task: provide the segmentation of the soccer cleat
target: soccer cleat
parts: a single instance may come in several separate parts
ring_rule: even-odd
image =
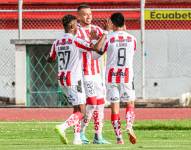
[[[59,129],[59,125],[56,125],[55,130],[55,132],[59,135],[60,139],[61,140],[63,144],[68,144],[68,141],[66,137],[65,132],[61,132],[60,127]]]
[[[90,143],[89,140],[88,140],[83,132],[80,133],[80,139],[81,137],[82,144],[89,144]]]
[[[133,128],[127,128],[128,136],[129,136],[129,140],[132,144],[136,144],[136,136],[133,130]]]
[[[106,140],[102,137],[101,137],[97,139],[95,138],[94,137],[93,144],[112,144],[110,142]]]

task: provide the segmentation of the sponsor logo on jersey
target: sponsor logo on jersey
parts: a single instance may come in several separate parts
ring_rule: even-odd
[[[113,101],[118,101],[120,99],[117,97],[111,97],[110,100]]]
[[[71,95],[70,95],[67,97],[69,102],[74,102],[75,100],[75,98]]]
[[[129,75],[125,72],[121,72],[123,71],[119,72],[112,72],[112,76],[127,76]]]
[[[122,96],[120,97],[123,99],[129,99],[130,97],[127,92],[124,92]]]

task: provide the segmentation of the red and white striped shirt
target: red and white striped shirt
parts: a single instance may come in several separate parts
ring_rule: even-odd
[[[100,68],[99,64],[98,59],[94,60],[92,54],[92,52],[86,52],[88,51],[82,53],[83,57],[82,59],[83,61],[83,72],[85,76],[88,75],[95,75],[100,73]],[[89,42],[90,41],[89,37],[90,35],[90,33],[93,29],[96,32],[99,37],[102,36],[103,32],[103,30],[99,27],[94,25],[90,25],[87,27],[83,27],[79,26],[77,34],[77,37],[87,41]]]
[[[84,53],[86,51],[90,51],[90,43],[87,42],[81,39],[77,38],[73,35],[68,33],[65,33],[62,38],[59,39],[55,41],[54,42],[51,49],[50,53],[50,57],[55,61],[58,56],[58,77],[60,81],[60,82],[63,86],[67,86],[76,85],[79,80],[82,80],[82,54],[80,53]]]
[[[107,53],[106,70],[106,83],[128,83],[133,81],[133,59],[134,53],[136,49],[136,38],[125,31],[115,31],[117,32],[113,32],[108,35],[103,47],[103,50],[108,52]]]

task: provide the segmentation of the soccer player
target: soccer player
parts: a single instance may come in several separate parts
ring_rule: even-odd
[[[113,32],[109,33],[106,37],[105,33],[95,46],[98,50],[102,48],[102,51],[107,53],[106,70],[106,88],[107,100],[111,102],[111,120],[117,140],[117,144],[124,144],[123,137],[122,139],[121,125],[119,113],[120,105],[119,101],[126,103],[127,107],[126,108],[126,129],[129,136],[129,139],[132,144],[136,144],[136,138],[135,134],[133,130],[133,124],[135,116],[134,112],[134,108],[135,92],[133,84],[133,58],[136,48],[136,38],[125,31],[125,21],[124,16],[120,13],[115,13],[111,15],[108,25],[113,28]]]
[[[75,16],[71,15],[67,15],[62,18],[62,22],[65,32],[65,34],[61,37],[63,38],[58,39],[53,43],[48,59],[49,63],[50,62],[57,59],[55,58],[58,57],[58,77],[59,83],[66,95],[68,100],[73,106],[74,110],[73,109],[73,114],[63,123],[59,125],[56,126],[55,130],[59,135],[63,143],[67,145],[68,141],[65,135],[65,130],[71,126],[75,126],[74,133],[74,137],[73,144],[82,144],[80,137],[80,122],[84,115],[85,111],[85,105],[86,101],[85,92],[83,84],[82,67],[82,55],[81,53],[86,50],[87,51],[91,50],[90,49],[90,44],[81,39],[77,39],[75,35],[76,35],[77,31],[77,20]]]
[[[94,121],[94,125],[95,133],[93,143],[96,144],[109,144],[109,142],[105,140],[102,136],[102,132],[104,115],[104,99],[105,95],[102,78],[101,77],[101,72],[98,59],[96,60],[93,59],[94,56],[92,52],[83,52],[83,65],[84,85],[86,93],[86,114],[83,121],[82,120],[81,138],[84,144],[88,144],[89,142],[85,135],[85,130],[89,123],[89,122],[93,116]],[[91,8],[87,5],[80,5],[77,10],[78,10],[78,14],[79,26],[77,35],[80,38],[90,42],[91,32],[97,33],[95,34],[100,37],[104,31],[99,27],[91,24],[92,20],[92,15]]]

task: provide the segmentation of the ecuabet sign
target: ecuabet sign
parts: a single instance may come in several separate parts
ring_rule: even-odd
[[[145,10],[145,20],[191,20],[191,10]]]

